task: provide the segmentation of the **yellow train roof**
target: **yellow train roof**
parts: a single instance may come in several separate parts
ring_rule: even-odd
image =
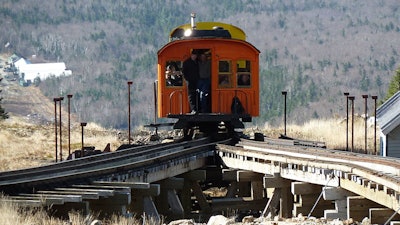
[[[214,30],[218,28],[226,30],[230,33],[232,39],[246,40],[246,35],[244,31],[238,27],[233,25],[219,22],[197,22],[196,25],[196,30]],[[173,29],[170,33],[170,39],[176,37],[177,33],[184,33],[181,31],[184,31],[192,29],[191,24],[189,23],[187,24],[181,25]]]

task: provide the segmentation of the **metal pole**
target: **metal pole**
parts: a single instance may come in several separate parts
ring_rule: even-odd
[[[377,155],[377,150],[376,135],[377,131],[376,133],[376,118],[377,104],[377,100],[378,96],[372,96],[371,96],[373,100],[374,98],[374,154]]]
[[[58,98],[53,98],[54,104],[54,115],[55,115],[54,119],[55,129],[55,162],[59,161],[58,160],[57,156],[58,152],[57,143],[58,145],[57,141],[58,143],[57,136],[57,104]]]
[[[70,122],[70,101],[73,96],[72,94],[68,94],[67,96],[68,100],[68,155],[72,154],[71,153],[71,149],[70,146],[71,148],[70,140],[71,142],[70,129],[70,125],[71,127]]]
[[[344,94],[346,97],[346,151],[350,150],[348,148],[348,121],[349,117],[348,112],[348,100],[349,92],[344,92]]]
[[[154,83],[154,124],[158,123],[157,122],[157,90],[158,92],[157,87],[158,82],[156,80]]]
[[[130,98],[130,86],[131,86],[133,82],[131,81],[129,81],[127,82],[128,86],[128,143],[130,146],[131,140],[131,110],[130,101],[131,103]]]
[[[286,134],[286,101],[287,91],[282,91],[282,95],[284,95],[284,134],[286,137],[287,132]]]
[[[368,95],[362,95],[363,99],[364,97],[365,103],[365,111],[364,109],[365,115],[364,119],[365,127],[364,133],[365,135],[365,146],[364,153],[366,154],[368,153],[367,148],[367,118],[368,120],[367,115],[367,103]]]
[[[60,132],[59,130],[60,134],[60,161],[62,161],[62,124],[61,109],[61,101],[65,98],[63,97],[59,97],[59,122],[60,120],[59,124],[60,124],[59,128]]]
[[[349,100],[351,101],[352,109],[352,135],[351,152],[355,151],[354,150],[354,101],[355,97],[353,96],[349,96]]]
[[[82,145],[81,152],[81,157],[84,157],[84,127],[88,124],[85,122],[81,122],[81,141]]]

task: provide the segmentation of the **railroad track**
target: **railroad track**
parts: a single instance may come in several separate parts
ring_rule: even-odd
[[[213,142],[208,138],[204,138],[188,142],[151,145],[147,145],[129,148],[119,151],[86,157],[35,168],[4,172],[0,173],[0,190],[6,194],[32,193],[38,190],[44,190],[68,186],[75,184],[88,184],[97,180],[111,180],[117,176],[128,179],[136,176],[140,176],[149,171],[147,170],[161,169],[169,164],[177,163],[193,156],[208,154],[213,151],[216,143],[229,143],[229,140],[217,142]]]
[[[13,201],[36,201],[41,204],[45,195],[47,205],[57,204],[61,205],[68,202],[104,201],[112,197],[116,199],[123,197],[124,201],[112,200],[113,203],[120,202],[118,211],[122,212],[126,209],[124,205],[136,205],[129,202],[139,196],[143,197],[143,184],[148,191],[145,197],[145,201],[151,201],[149,195],[159,196],[160,182],[164,182],[170,178],[174,188],[183,184],[179,175],[189,172],[198,176],[194,180],[207,179],[202,175],[205,170],[200,169],[210,164],[209,160],[219,157],[228,169],[220,171],[227,174],[225,182],[250,182],[258,193],[252,193],[257,197],[251,200],[251,206],[266,202],[262,197],[263,189],[268,188],[294,187],[300,183],[332,188],[336,191],[342,189],[351,191],[338,199],[327,199],[328,202],[336,201],[343,202],[344,198],[349,198],[347,208],[355,208],[349,202],[358,201],[358,197],[364,197],[375,203],[396,211],[400,206],[400,163],[399,159],[332,150],[320,147],[324,144],[313,142],[264,138],[264,142],[244,139],[235,142],[230,139],[214,141],[209,138],[204,138],[186,142],[140,146],[109,153],[92,156],[35,168],[0,173],[0,191],[12,196]],[[205,199],[197,182],[190,183],[197,192],[196,198],[205,212],[211,212],[211,204],[216,211],[219,199],[213,199],[210,205]],[[242,198],[235,199],[231,196],[225,200],[239,207],[246,203]],[[289,217],[291,212],[290,204],[298,206],[289,200],[282,209]],[[332,216],[343,216],[339,210]],[[135,198],[128,197],[133,193],[139,194]],[[292,194],[297,195],[296,190],[292,188]],[[252,176],[242,171],[253,172]],[[190,204],[190,190],[187,196]],[[305,201],[302,207],[306,210]],[[189,203],[186,207],[191,208]],[[93,202],[92,207],[96,207]]]
[[[345,151],[331,150],[323,148],[302,146],[295,146],[290,143],[286,144],[282,140],[277,144],[275,139],[268,139],[264,142],[258,142],[247,140],[241,140],[238,145],[243,147],[245,149],[273,154],[281,155],[285,157],[301,158],[316,162],[321,162],[327,165],[334,165],[334,169],[341,165],[342,165],[352,169],[348,173],[354,173],[356,169],[365,176],[372,177],[376,177],[373,179],[379,183],[384,183],[393,190],[400,192],[400,159],[387,157],[349,152]]]
[[[400,159],[333,150],[315,147],[294,145],[292,141],[272,139],[265,138],[264,142],[248,140],[240,140],[235,146],[223,145],[217,145],[217,152],[227,167],[269,175],[264,182],[282,182],[282,178],[292,183],[291,190],[292,194],[302,196],[301,189],[297,192],[295,188],[298,182],[326,187],[319,192],[327,192],[330,197],[325,200],[337,202],[335,209],[329,209],[326,213],[335,217],[348,218],[352,217],[361,220],[369,214],[369,218],[388,218],[396,215],[400,208]],[[343,208],[343,202],[348,203]],[[298,207],[312,207],[312,205],[304,206]],[[362,215],[358,212],[365,210]],[[315,190],[315,186],[308,186]],[[286,212],[290,213],[290,206]],[[372,216],[375,212],[378,216]],[[306,204],[315,204],[311,202]]]

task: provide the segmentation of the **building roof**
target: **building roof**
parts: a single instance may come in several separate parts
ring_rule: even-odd
[[[379,107],[377,110],[376,118],[382,133],[386,135],[400,125],[400,91],[396,93]]]
[[[20,74],[24,74],[24,79],[27,80],[33,80],[37,77],[38,77],[42,80],[46,79],[48,77],[53,75],[56,76],[67,75],[71,75],[72,72],[70,70],[66,70],[66,66],[65,63],[61,62],[62,63],[47,63],[25,64],[21,64],[18,68]]]

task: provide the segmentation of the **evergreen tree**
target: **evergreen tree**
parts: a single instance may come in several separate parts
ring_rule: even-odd
[[[396,92],[400,91],[400,68],[398,68],[395,75],[391,80],[389,84],[389,87],[388,92],[386,96],[385,101],[395,94]]]
[[[0,97],[0,120],[3,120],[8,118],[9,117],[8,115],[2,107],[1,104],[1,102],[3,98]],[[3,78],[0,78],[0,82],[1,82]],[[2,91],[3,90],[0,90],[0,94]]]

